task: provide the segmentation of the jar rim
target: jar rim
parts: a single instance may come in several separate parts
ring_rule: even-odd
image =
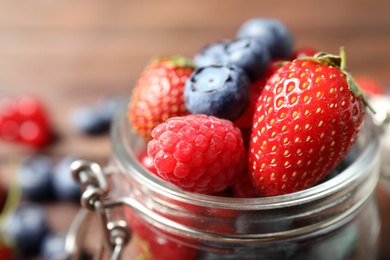
[[[142,146],[147,145],[132,131],[127,115],[127,109],[125,106],[118,114],[113,123],[111,131],[111,140],[113,153],[120,166],[124,168],[125,172],[131,173],[132,177],[152,190],[157,192],[165,196],[197,205],[218,208],[223,208],[239,210],[264,210],[278,208],[283,208],[308,203],[329,196],[342,190],[346,192],[353,188],[370,174],[370,170],[377,165],[380,155],[380,137],[379,128],[373,122],[371,117],[367,114],[361,135],[369,135],[362,153],[344,170],[336,176],[322,183],[301,191],[289,194],[272,197],[248,198],[239,198],[221,197],[184,191],[170,183],[164,181],[154,175],[149,173],[139,162],[134,152],[129,144],[135,142]]]

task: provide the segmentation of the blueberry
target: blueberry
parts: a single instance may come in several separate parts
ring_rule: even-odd
[[[45,155],[34,155],[23,158],[18,171],[18,183],[22,191],[22,195],[26,198],[32,200],[41,200],[53,198],[51,181],[53,164],[51,159]]]
[[[40,249],[40,253],[43,257],[46,260],[52,260],[57,259],[55,260],[64,259],[68,259],[69,255],[66,251],[65,247],[66,237],[67,233],[59,233],[50,232],[45,235],[45,236],[42,241]]]
[[[243,39],[238,39],[231,41],[226,40],[210,44],[194,57],[194,62],[197,67],[204,67],[216,64],[232,64],[241,67],[248,75],[251,81],[255,81],[264,75],[270,62],[271,57],[267,46],[260,41],[250,38],[245,38]]]
[[[245,22],[239,29],[237,33],[237,38],[243,38],[252,37],[257,39],[263,42],[268,48],[271,54],[272,59],[280,58],[283,59],[288,59],[292,56],[294,41],[292,35],[284,24],[278,20],[269,18],[254,18]]]
[[[251,81],[254,82],[263,76],[267,70],[269,64],[271,60],[271,56],[268,49],[262,42],[255,39],[247,38],[239,39],[233,41],[227,45],[226,50],[228,57],[228,62],[232,64],[236,65],[244,69],[248,75]]]
[[[240,67],[233,65],[210,65],[212,66],[197,68],[186,82],[184,90],[185,101],[187,109],[193,114],[203,114],[227,119],[232,121],[239,117],[244,112],[248,105],[250,100],[251,87],[249,79],[247,75]]]
[[[66,156],[59,161],[53,168],[53,191],[57,198],[61,200],[79,200],[81,193],[80,185],[77,181],[73,179],[71,171],[70,166],[77,158],[73,156]]]
[[[98,114],[102,122],[109,126],[114,118],[118,113],[120,108],[124,105],[127,104],[127,99],[121,96],[106,96],[98,101],[94,106],[95,110]]]
[[[44,237],[48,230],[47,219],[46,213],[42,207],[38,204],[31,202],[23,202],[13,211],[8,213],[4,225],[5,229],[3,235],[8,238],[15,243],[17,250],[21,253],[27,255],[37,254],[39,250],[38,250]]]
[[[221,40],[223,41],[219,41],[211,43],[207,45],[203,48],[196,54],[195,55],[193,61],[196,67],[203,67],[210,66],[210,65],[222,63],[222,64],[227,63],[226,47],[230,41],[231,40]]]
[[[80,106],[75,108],[72,113],[71,116],[72,125],[78,132],[89,135],[97,135],[107,133],[110,128],[112,120],[119,110],[125,101],[124,98],[120,97],[113,96],[109,97],[103,98],[94,104]]]
[[[84,134],[91,135],[96,135],[101,134],[107,132],[108,127],[107,124],[100,121],[100,118],[93,108],[88,106],[81,106],[74,109],[72,115],[72,124],[76,130],[77,131]]]

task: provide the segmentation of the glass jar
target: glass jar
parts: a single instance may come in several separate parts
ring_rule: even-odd
[[[84,206],[97,212],[102,223],[106,245],[118,259],[121,253],[124,259],[256,259],[330,259],[334,260],[365,259],[376,259],[378,251],[380,226],[380,219],[374,190],[379,179],[380,157],[380,135],[378,129],[368,117],[358,140],[347,156],[337,168],[339,172],[334,173],[325,180],[313,187],[293,194],[262,198],[232,198],[198,194],[186,192],[158,178],[141,165],[137,158],[146,151],[146,143],[132,133],[124,108],[115,121],[111,133],[113,153],[109,166],[103,169],[85,162],[77,162],[72,167],[76,177],[84,184],[85,191],[82,200]],[[120,230],[121,236],[112,236],[115,224]],[[122,249],[127,241],[126,252],[122,254]]]

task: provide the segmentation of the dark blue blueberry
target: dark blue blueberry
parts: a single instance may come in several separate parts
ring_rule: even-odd
[[[261,42],[255,39],[247,38],[239,39],[233,41],[227,45],[226,50],[228,57],[228,62],[232,64],[236,65],[244,69],[248,75],[251,81],[254,82],[263,76],[267,70],[268,67],[271,60],[271,56],[269,51],[267,47]]]
[[[212,65],[207,67],[197,68],[186,83],[184,90],[185,101],[187,109],[193,114],[202,114],[227,119],[232,121],[239,117],[244,112],[248,105],[250,100],[251,87],[249,79],[247,75],[240,67],[233,65]]]
[[[95,110],[99,115],[101,121],[104,122],[108,125],[110,125],[112,121],[118,113],[120,108],[126,104],[128,100],[125,98],[121,96],[106,96],[98,101],[94,106]]]
[[[73,179],[71,171],[70,166],[77,158],[73,156],[66,156],[59,161],[53,168],[53,191],[57,198],[61,200],[74,200],[76,201],[80,199],[81,189],[80,185],[77,181]]]
[[[210,66],[210,65],[222,63],[222,64],[227,63],[226,47],[230,40],[221,40],[223,41],[219,41],[208,44],[195,55],[193,61],[196,67],[203,67]]]
[[[23,202],[13,211],[9,212],[5,220],[4,231],[3,235],[8,238],[15,243],[17,249],[21,254],[25,255],[29,255],[38,254],[41,243],[45,235],[48,231],[47,218],[46,214],[43,208],[38,204],[30,202]]]
[[[66,251],[65,247],[66,239],[67,234],[58,232],[59,233],[50,232],[45,235],[41,244],[40,251],[41,256],[46,260],[63,259],[68,259],[69,255]]]
[[[26,198],[32,200],[45,200],[53,198],[51,178],[52,178],[52,169],[53,165],[52,161],[48,156],[42,155],[36,155],[23,158],[18,171],[18,183],[22,191],[22,195]]]
[[[72,115],[72,124],[76,131],[83,134],[92,135],[96,135],[104,133],[108,132],[107,131],[109,126],[101,121],[100,122],[100,117],[98,115],[95,111],[93,107],[87,106],[81,106],[74,109]]]
[[[113,119],[118,112],[120,107],[125,103],[125,99],[121,97],[111,96],[113,97],[107,97],[100,100],[95,104],[80,106],[75,108],[72,113],[71,118],[73,127],[79,132],[84,134],[91,135],[97,135],[107,133],[109,130]]]
[[[243,39],[238,39],[231,41],[223,41],[214,43],[207,46],[199,53],[194,58],[194,62],[197,67],[204,67],[216,64],[232,64],[242,68],[248,75],[251,81],[253,82],[263,76],[267,69],[271,59],[271,56],[267,47],[260,41],[250,38]]]
[[[257,39],[263,42],[268,48],[271,54],[272,59],[278,58],[285,59],[289,59],[292,54],[294,42],[292,34],[290,32],[284,24],[278,20],[274,19],[266,18],[254,18],[245,22],[239,29],[237,33],[237,38],[245,38],[252,37]]]

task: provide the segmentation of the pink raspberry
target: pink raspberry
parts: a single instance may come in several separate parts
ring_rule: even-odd
[[[164,180],[174,184],[184,190],[194,192],[206,194],[220,192],[232,184],[237,176],[241,175],[246,165],[246,158],[242,135],[240,130],[236,127],[230,121],[210,116],[200,115],[188,115],[186,116],[169,118],[166,122],[159,125],[152,131],[153,140],[148,143],[148,153],[153,159],[154,164],[157,170],[157,175]]]

